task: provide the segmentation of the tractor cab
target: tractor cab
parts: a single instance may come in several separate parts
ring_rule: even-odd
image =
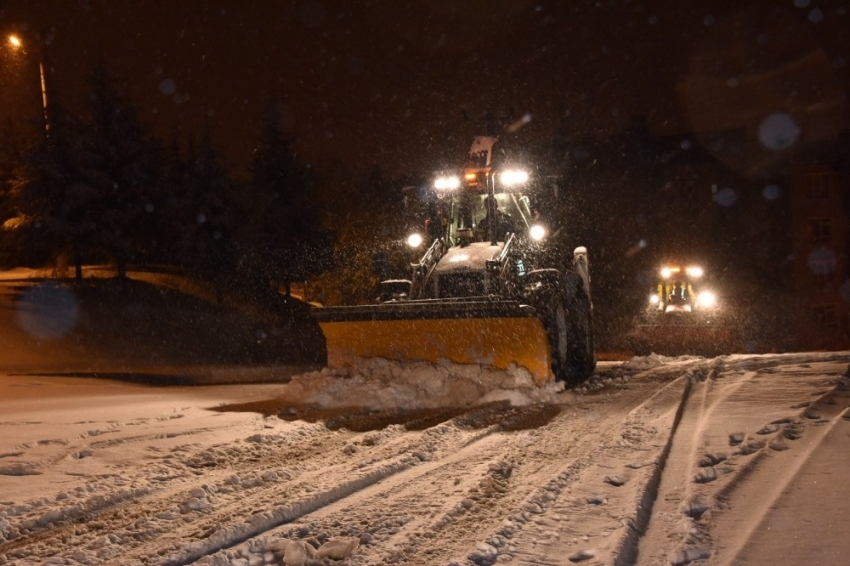
[[[478,241],[505,242],[509,233],[538,240],[544,237],[543,229],[535,221],[531,206],[531,199],[522,186],[528,182],[528,174],[518,170],[506,170],[496,171],[491,167],[467,169],[460,173],[441,176],[436,179],[434,186],[436,201],[433,207],[435,218],[429,218],[427,224],[435,229],[429,230],[430,235],[443,237],[448,247]]]

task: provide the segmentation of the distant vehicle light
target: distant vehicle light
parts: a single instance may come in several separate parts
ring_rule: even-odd
[[[654,293],[650,295],[649,300],[650,304],[655,305],[659,303],[660,302],[660,298],[658,294]]]
[[[422,244],[423,240],[422,236],[417,233],[413,233],[408,236],[407,243],[411,248],[418,248]]]
[[[665,267],[660,270],[661,277],[664,279],[668,279],[671,276],[672,272],[672,268]]]
[[[686,269],[687,275],[694,278],[698,278],[702,277],[704,272],[702,268],[698,266],[691,266]]]
[[[506,170],[501,173],[500,177],[502,185],[507,186],[512,186],[526,183],[530,177],[526,171],[518,170]]]
[[[434,188],[438,190],[454,190],[460,187],[460,178],[456,176],[446,176],[442,177],[438,177],[434,183]]]
[[[714,293],[709,291],[705,291],[698,294],[698,304],[702,307],[706,308],[710,308],[715,306],[717,302],[717,298]]]
[[[543,240],[546,236],[546,229],[542,225],[536,224],[530,227],[529,232],[530,237],[534,240],[537,241]]]

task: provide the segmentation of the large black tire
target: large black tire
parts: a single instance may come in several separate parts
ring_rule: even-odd
[[[544,323],[549,339],[552,371],[557,381],[568,381],[570,335],[567,310],[560,294],[552,297],[545,311]]]
[[[570,385],[575,385],[585,381],[595,370],[596,362],[594,350],[590,302],[582,286],[578,286],[572,293],[557,292],[550,295],[542,308],[543,320],[549,339],[553,373],[556,380],[565,382]],[[567,303],[572,294],[572,299]]]
[[[548,334],[550,349],[552,370],[556,380],[573,385],[583,382],[592,375],[596,365],[593,338],[591,305],[580,276],[573,272],[563,274],[554,269],[543,269],[528,273],[531,284],[525,289],[525,297],[537,310]]]

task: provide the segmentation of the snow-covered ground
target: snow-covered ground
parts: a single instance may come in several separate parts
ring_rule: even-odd
[[[101,379],[0,374],[0,564],[192,564],[411,564],[835,564],[850,564],[850,488],[845,475],[850,468],[848,352],[696,358],[651,356],[601,365],[591,382],[580,390],[534,389],[521,371],[492,373],[473,368],[372,363],[341,377],[326,371],[300,375],[290,383],[191,387],[150,387]]]

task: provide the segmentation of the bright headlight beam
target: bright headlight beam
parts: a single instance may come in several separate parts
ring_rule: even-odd
[[[414,233],[409,235],[407,239],[407,243],[411,248],[415,248],[419,247],[422,243],[423,239],[421,235],[417,233]]]
[[[546,236],[546,229],[542,225],[536,224],[530,227],[529,231],[529,235],[533,240],[538,241],[543,240]]]
[[[717,301],[715,294],[709,291],[704,291],[699,294],[698,299],[698,303],[703,307],[708,308],[712,307],[716,305]]]
[[[702,277],[703,273],[703,269],[701,267],[697,266],[691,266],[686,269],[687,274],[692,277],[697,278],[698,278]]]
[[[443,176],[436,178],[434,184],[434,188],[438,190],[452,190],[456,189],[460,187],[460,178],[456,176]]]
[[[505,170],[500,175],[501,183],[505,186],[512,186],[526,183],[529,178],[528,172],[521,170]]]

